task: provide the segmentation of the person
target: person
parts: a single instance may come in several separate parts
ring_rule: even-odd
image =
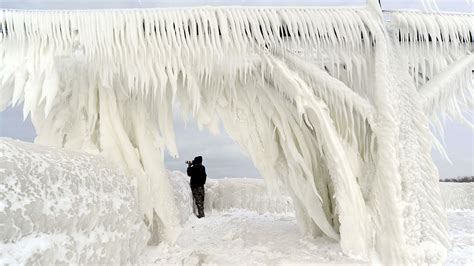
[[[204,185],[206,181],[206,177],[207,177],[204,165],[202,165],[202,156],[196,156],[192,162],[188,161],[186,162],[188,165],[187,171],[187,175],[190,176],[190,184],[194,201],[196,205],[198,211],[197,218],[201,218],[205,216],[204,211],[204,200],[205,194]]]

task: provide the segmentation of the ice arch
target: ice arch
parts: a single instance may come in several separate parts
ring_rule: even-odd
[[[172,122],[172,104],[178,99],[184,112],[192,115],[201,126],[216,129],[220,118],[228,132],[251,156],[256,165],[273,189],[287,188],[292,195],[300,224],[306,231],[339,239],[344,253],[369,258],[373,253],[389,263],[431,262],[427,252],[435,247],[442,253],[449,245],[435,168],[430,157],[434,139],[428,128],[430,120],[437,124],[439,111],[465,122],[461,114],[463,109],[472,110],[473,28],[472,15],[421,14],[416,12],[391,12],[392,22],[385,25],[375,0],[365,8],[204,8],[78,11],[21,11],[5,10],[0,13],[0,109],[23,102],[25,115],[30,114],[38,133],[36,141],[45,144],[102,153],[138,178],[130,181],[138,186],[139,202],[145,219],[156,238],[173,240],[180,231],[180,223],[163,163],[164,150],[176,155]]]

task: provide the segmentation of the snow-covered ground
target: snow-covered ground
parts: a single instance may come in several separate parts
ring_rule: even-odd
[[[285,214],[262,214],[252,211],[234,209],[229,211],[215,212],[203,219],[190,218],[176,244],[171,246],[166,244],[162,244],[156,247],[147,247],[142,257],[142,263],[175,264],[185,264],[198,265],[202,263],[217,264],[282,264],[295,263],[300,264],[305,263],[353,263],[357,261],[343,255],[340,249],[339,244],[324,237],[315,239],[302,235],[299,231],[294,216]]]
[[[306,237],[299,232],[294,216],[267,213],[262,215],[252,211],[234,209],[229,211],[217,212],[203,219],[191,217],[185,225],[183,232],[175,245],[162,244],[155,247],[146,247],[141,259],[142,263],[171,264],[185,264],[198,265],[206,263],[211,264],[331,264],[338,263],[363,264],[364,262],[355,260],[342,254],[339,244],[325,237],[316,238]],[[473,210],[449,210],[448,217],[453,246],[444,265],[474,265],[474,237],[473,233],[474,215]]]
[[[343,254],[338,243],[326,237],[312,238],[301,233],[298,228],[290,198],[286,195],[267,194],[263,180],[239,178],[219,179],[208,179],[206,187],[206,218],[198,219],[193,216],[192,199],[187,176],[180,172],[169,172],[183,229],[175,244],[165,244],[145,247],[147,233],[137,213],[137,207],[128,178],[115,169],[100,157],[4,139],[0,139],[0,251],[0,263],[23,263],[27,262],[48,263],[60,262],[71,263],[114,263],[133,262],[165,264],[181,264],[198,265],[203,263],[218,264],[330,264],[338,263],[355,264],[365,263]],[[447,258],[446,265],[474,265],[474,183],[440,183],[444,203],[447,210],[453,247]]]
[[[448,221],[450,228],[450,235],[453,247],[448,253],[448,257],[446,261],[446,265],[474,265],[474,209],[468,210],[448,210]]]
[[[291,209],[291,202],[279,199],[279,204],[283,205],[280,213],[274,211],[275,202],[271,203],[272,199],[264,191],[264,184],[262,180],[254,179],[244,179],[209,180],[206,191],[208,216],[203,219],[198,219],[192,216],[184,225],[184,229],[175,245],[164,244],[154,247],[146,247],[141,259],[142,263],[175,264],[182,264],[199,265],[204,263],[215,264],[327,264],[341,263],[362,264],[365,262],[344,256],[338,243],[324,237],[314,239],[304,235],[299,231],[294,214],[283,210]],[[474,259],[474,225],[473,195],[474,183],[441,183],[442,194],[447,210],[453,248],[448,254],[445,265],[474,265]],[[186,178],[184,174],[177,172],[172,172],[175,182]],[[254,197],[254,204],[248,202]],[[269,211],[265,211],[266,207],[270,207]],[[258,193],[251,194],[250,191]]]

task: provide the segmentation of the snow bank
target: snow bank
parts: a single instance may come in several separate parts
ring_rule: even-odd
[[[107,263],[114,264],[135,262],[146,243],[148,236],[147,230],[138,214],[135,192],[131,186],[129,178],[116,170],[100,157],[60,149],[52,148],[6,139],[0,139],[0,264],[28,264],[33,262],[40,264],[73,263]]]
[[[282,195],[272,195],[268,193],[263,179],[234,178],[216,179],[208,178],[205,186],[206,190],[205,199],[205,212],[224,211],[234,209],[242,209],[254,211],[260,214],[269,213],[294,213],[294,208],[290,197]],[[169,173],[170,179],[175,193],[175,200],[180,210],[182,210],[180,219],[184,223],[193,212],[192,201],[192,194],[189,185],[189,178],[183,173],[179,171],[174,171]]]
[[[181,226],[185,223],[193,213],[193,200],[192,193],[190,188],[189,179],[185,174],[179,171],[169,171],[168,174],[173,191],[174,197],[178,210],[180,210],[179,215],[179,219]]]
[[[244,209],[252,211],[255,211],[260,214],[267,213],[294,213],[294,208],[290,196],[274,195],[268,193],[263,179],[231,178],[226,178],[224,179],[211,179],[207,181],[206,188],[205,207],[207,211],[219,211],[233,209]]]
[[[440,185],[443,202],[446,209],[474,209],[474,183],[461,183],[441,182]]]
[[[207,212],[220,211],[224,211],[234,209],[241,209],[254,211],[260,214],[267,213],[294,213],[294,208],[291,197],[283,195],[272,195],[268,193],[263,179],[234,178],[216,179],[208,178],[206,183],[205,208]],[[440,187],[443,201],[446,209],[474,209],[474,183],[457,183],[441,182]],[[181,224],[185,223],[193,211],[192,202],[192,194],[189,185],[189,178],[183,172],[177,171],[170,171],[169,176],[174,192],[174,197],[180,211],[180,218]]]

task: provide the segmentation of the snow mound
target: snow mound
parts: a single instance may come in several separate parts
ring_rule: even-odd
[[[233,178],[225,178],[223,179],[209,179],[206,184],[205,207],[207,211],[220,211],[234,209],[243,209],[256,212],[260,214],[267,213],[294,213],[294,208],[290,196],[278,195],[271,195],[267,190],[263,179]]]
[[[459,183],[445,182],[441,182],[440,185],[443,202],[446,209],[474,209],[474,183]]]
[[[138,214],[138,207],[130,178],[119,172],[101,157],[0,138],[0,264],[28,264],[32,263],[45,264],[70,263],[103,263],[114,264],[135,262],[146,244],[149,234]]]
[[[272,195],[268,193],[263,179],[233,178],[216,179],[208,178],[205,187],[206,191],[205,198],[205,208],[206,212],[221,211],[225,211],[233,209],[238,209],[254,211],[260,214],[269,213],[294,213],[294,208],[291,197],[283,195]],[[453,183],[441,182],[440,185],[443,202],[446,209],[474,209],[474,183]],[[175,200],[180,211],[180,221],[182,225],[187,221],[189,217],[193,212],[193,200],[191,190],[189,184],[189,177],[181,171],[170,171],[168,175],[173,187]]]
[[[283,195],[272,195],[268,193],[263,179],[233,178],[215,179],[207,178],[205,189],[205,212],[223,211],[234,209],[240,209],[257,212],[258,214],[271,213],[294,213],[294,208],[290,197]],[[181,211],[180,216],[181,223],[184,224],[193,212],[193,200],[188,177],[183,173],[179,171],[173,171],[168,173],[174,190],[175,197],[175,201]]]
[[[189,179],[185,174],[179,171],[169,171],[168,174],[173,190],[174,194],[175,202],[179,211],[179,220],[181,225],[184,225],[193,213],[193,201],[192,192],[190,188]]]

